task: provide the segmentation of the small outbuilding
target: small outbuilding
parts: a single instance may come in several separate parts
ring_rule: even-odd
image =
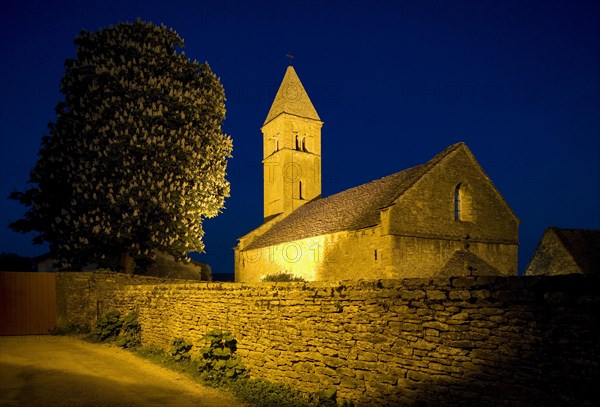
[[[558,275],[575,273],[589,275],[600,275],[600,230],[566,229],[562,229],[555,227],[551,227],[546,230],[535,251],[525,271],[525,275]]]

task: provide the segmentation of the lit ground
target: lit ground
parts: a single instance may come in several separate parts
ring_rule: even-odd
[[[44,336],[23,336],[19,337],[0,337],[0,407],[12,406],[107,407],[202,406],[214,407],[244,406],[232,396],[219,390],[202,386],[183,376],[141,359],[130,353],[114,346],[91,344],[72,337]]]

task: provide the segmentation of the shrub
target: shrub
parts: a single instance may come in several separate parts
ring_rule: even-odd
[[[129,313],[123,320],[121,331],[117,341],[118,345],[124,348],[132,348],[137,347],[141,345],[141,326],[137,319],[137,315],[134,313]]]
[[[189,353],[192,347],[192,343],[186,341],[182,338],[176,338],[171,341],[170,348],[168,354],[174,361],[179,362],[185,362],[190,361],[191,357]]]
[[[56,327],[50,330],[49,333],[51,335],[60,335],[81,334],[85,334],[90,333],[90,327],[84,324],[71,323],[65,327]]]
[[[310,405],[306,397],[301,393],[296,391],[284,384],[274,383],[261,379],[251,379],[233,383],[230,387],[234,394],[245,401],[258,407],[277,407],[281,406],[292,407],[308,407]]]
[[[209,332],[204,336],[207,346],[200,349],[200,357],[196,362],[198,370],[202,379],[208,382],[216,384],[245,377],[247,373],[242,361],[235,354],[237,342],[231,333],[222,331],[217,329]]]
[[[278,407],[282,406],[291,407],[334,407],[338,406],[336,399],[336,389],[334,388],[322,391],[312,394],[304,394],[294,389],[287,385],[279,383],[274,383],[261,379],[249,379],[232,383],[229,387],[236,396],[257,407]],[[349,407],[354,404],[345,402],[340,406]]]
[[[290,273],[284,272],[277,273],[264,275],[261,279],[262,282],[303,282],[306,280],[300,276],[296,276]]]
[[[104,314],[96,324],[96,328],[92,334],[96,340],[100,341],[104,341],[113,340],[118,336],[122,326],[123,322],[120,318],[120,311],[111,311]]]

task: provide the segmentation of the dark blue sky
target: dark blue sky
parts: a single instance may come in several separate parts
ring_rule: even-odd
[[[73,40],[81,29],[96,30],[118,22],[140,18],[172,27],[186,40],[185,53],[193,59],[208,62],[224,84],[228,101],[225,131],[234,138],[234,155],[228,169],[232,193],[221,216],[205,221],[206,254],[199,257],[217,272],[233,272],[233,250],[236,239],[262,223],[261,127],[287,65],[286,52],[295,54],[294,65],[324,124],[323,131],[323,196],[423,163],[457,140],[466,142],[522,222],[520,230],[520,270],[525,267],[544,229],[550,225],[568,228],[600,228],[600,1],[290,1],[129,1],[125,0],[49,1],[8,0],[0,15],[0,135],[2,142],[0,161],[0,251],[32,256],[43,253],[46,248],[31,245],[31,236],[16,235],[5,226],[24,212],[25,208],[4,198],[14,189],[24,189],[48,122],[54,120],[54,107],[61,97],[58,91],[64,60],[75,55]]]

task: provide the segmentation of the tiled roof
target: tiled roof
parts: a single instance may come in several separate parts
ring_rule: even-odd
[[[566,229],[561,229],[553,227],[549,229],[554,231],[564,246],[571,255],[584,274],[591,275],[600,275],[600,230]]]
[[[262,235],[258,237],[244,249],[253,249],[282,243],[341,231],[356,230],[377,225],[380,221],[380,210],[390,205],[447,156],[459,148],[466,147],[463,143],[457,143],[447,148],[426,163],[344,191],[328,197],[307,203],[294,211]]]
[[[293,67],[289,66],[287,69],[269,112],[265,120],[264,125],[282,113],[285,113],[321,121],[311,101]]]
[[[456,250],[440,270],[436,273],[435,277],[442,278],[457,276],[477,276],[492,275],[492,276],[503,275],[497,269],[470,251],[464,250]]]

